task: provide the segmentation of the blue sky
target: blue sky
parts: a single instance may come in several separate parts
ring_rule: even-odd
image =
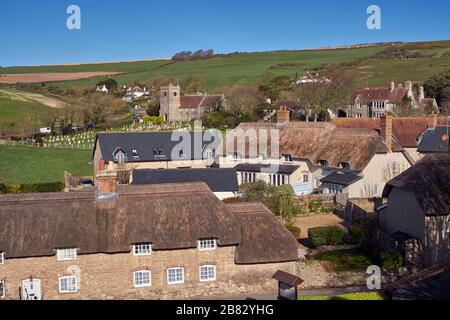
[[[450,24],[447,16],[450,11],[450,1],[446,0],[395,0],[328,0],[257,0],[198,0],[182,1],[130,0],[126,1],[108,0],[27,0],[0,1],[0,66],[53,64],[87,62],[133,60],[173,56],[177,51],[213,48],[216,52],[253,51],[312,48],[339,45],[388,41],[417,41],[450,39]],[[372,4],[380,5],[382,12],[382,30],[369,30],[366,26],[366,8]],[[66,29],[66,8],[72,4],[80,6],[82,30],[70,30]]]

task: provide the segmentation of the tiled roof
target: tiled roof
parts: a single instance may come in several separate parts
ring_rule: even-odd
[[[205,98],[205,96],[204,95],[201,95],[197,96],[181,96],[180,99],[180,109],[195,109],[199,107],[201,103]]]

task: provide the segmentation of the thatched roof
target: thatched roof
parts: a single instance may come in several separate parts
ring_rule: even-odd
[[[258,153],[262,153],[270,156],[286,154],[290,154],[294,158],[309,160],[312,164],[316,164],[320,160],[324,160],[328,161],[330,167],[339,168],[341,163],[346,162],[350,164],[353,170],[358,171],[362,171],[366,166],[375,154],[387,152],[385,143],[377,130],[365,128],[337,128],[332,123],[322,122],[291,122],[287,125],[283,125],[262,123],[245,123],[241,124],[230,134],[226,136],[226,143],[222,150],[224,154],[229,153],[234,142],[235,151],[239,150],[238,143],[241,144],[240,140],[245,136],[250,137],[245,140],[245,155],[248,156],[249,152],[249,140],[258,141],[262,136],[257,133],[266,131],[268,136],[267,149],[258,147]],[[277,131],[279,138],[279,144],[275,143],[271,147],[271,133]],[[394,138],[393,143],[393,152],[402,152],[403,149]],[[272,149],[280,147],[278,154],[274,153]]]
[[[445,216],[450,214],[450,159],[437,159],[430,157],[425,158],[387,183],[383,192],[383,197],[388,198],[393,188],[397,188],[414,192],[416,199],[427,216]]]
[[[0,252],[6,252],[7,258],[46,256],[54,255],[56,248],[77,247],[80,254],[130,252],[132,243],[151,242],[154,250],[167,250],[197,247],[197,240],[203,238],[217,238],[218,246],[239,245],[252,255],[241,254],[239,258],[245,261],[252,261],[254,253],[270,262],[289,259],[293,256],[288,253],[281,257],[277,254],[271,255],[258,251],[259,247],[246,248],[254,243],[242,243],[241,236],[258,231],[238,216],[230,212],[221,201],[217,199],[205,183],[192,183],[188,184],[174,184],[135,186],[120,186],[116,200],[96,201],[95,188],[83,192],[5,195],[0,195]],[[268,219],[260,225],[267,230],[281,228],[276,221]],[[274,244],[266,243],[264,251]],[[286,236],[281,235],[278,241],[282,242]]]
[[[236,247],[235,260],[237,264],[250,264],[265,263],[272,260],[279,261],[279,262],[296,260],[298,256],[298,243],[294,236],[283,227],[275,216],[263,205],[259,203],[240,203],[236,204],[227,204],[226,206],[229,211],[238,217],[245,228],[242,228],[240,244]]]
[[[409,148],[407,147],[416,148],[418,145],[418,138],[427,128],[433,124],[433,117],[402,117],[400,118],[393,118],[393,125],[392,127],[393,135],[402,147]],[[363,128],[380,129],[380,119],[364,118],[335,118],[332,123],[339,128]],[[438,125],[445,125],[446,121],[446,118],[440,117],[435,120]]]

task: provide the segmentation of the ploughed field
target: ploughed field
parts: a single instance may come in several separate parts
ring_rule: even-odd
[[[67,81],[76,80],[99,77],[102,76],[112,76],[120,74],[120,72],[58,72],[54,72],[48,73],[44,72],[42,73],[29,73],[7,74],[0,74],[0,84],[32,83],[52,82]]]

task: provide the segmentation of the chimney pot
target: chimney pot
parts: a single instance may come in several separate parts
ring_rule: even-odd
[[[290,112],[287,108],[286,106],[280,106],[280,108],[277,113],[277,122],[280,124],[288,124],[290,120]]]
[[[117,194],[117,173],[110,171],[99,171],[96,177],[97,193],[97,200],[105,200],[114,199]]]
[[[419,89],[419,100],[421,100],[425,99],[424,87],[422,86],[420,86]]]
[[[104,160],[100,160],[99,163],[99,171],[104,171],[105,169],[105,162]]]

